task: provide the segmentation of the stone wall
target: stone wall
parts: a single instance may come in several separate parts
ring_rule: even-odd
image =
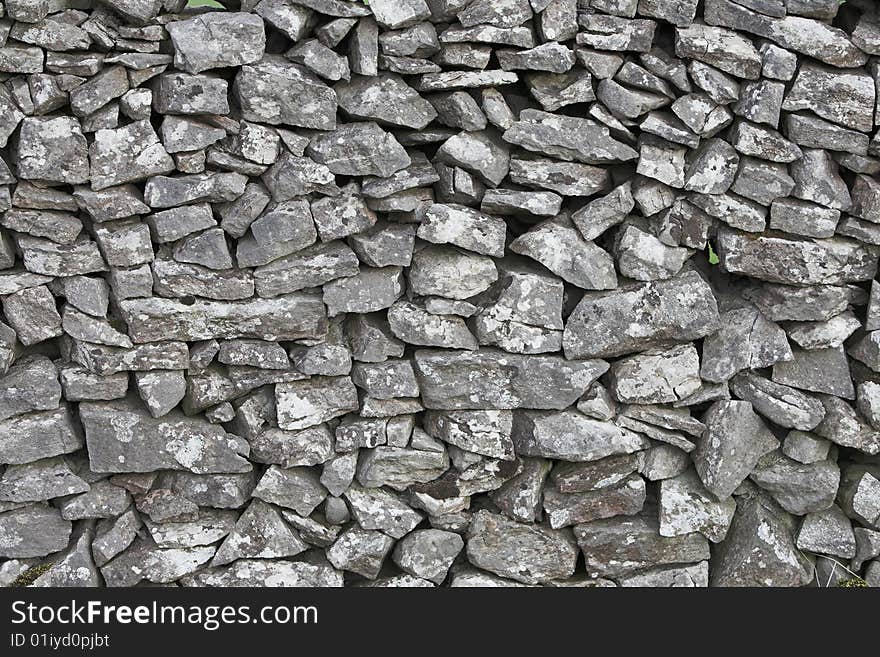
[[[179,0],[6,0],[0,3],[0,546],[0,581],[57,585],[548,586],[831,585],[880,581],[880,291],[875,282],[880,241],[880,107],[880,19],[871,0],[375,0],[246,0],[227,11],[186,10]]]

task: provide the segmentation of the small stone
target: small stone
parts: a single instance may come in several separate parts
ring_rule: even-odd
[[[89,157],[85,138],[78,120],[71,117],[27,117],[22,120],[18,140],[18,175],[25,179],[68,184],[80,184],[89,181],[89,172],[88,167]]]
[[[144,120],[132,123],[119,129],[98,130],[90,147],[92,190],[99,191],[118,184],[140,181],[154,175],[168,173],[174,170],[174,162],[162,146],[149,121]]]
[[[385,558],[394,546],[394,540],[378,531],[363,530],[358,527],[351,527],[338,537],[337,541],[327,550],[327,559],[338,569],[351,571],[370,579],[375,579],[378,575]]]
[[[439,585],[445,579],[449,568],[457,555],[464,547],[464,542],[458,534],[434,529],[425,529],[412,532],[402,539],[395,547],[392,557],[394,561],[400,568],[414,576],[422,577]]]
[[[266,55],[259,62],[242,66],[236,76],[233,86],[233,92],[241,105],[243,119],[250,121],[268,123],[272,125],[284,124],[316,129],[331,130],[335,128],[336,94],[305,68],[274,55]]]
[[[288,430],[301,430],[319,424],[333,418],[358,409],[357,391],[349,377],[315,377],[309,380],[283,383],[276,386],[276,397],[278,409],[278,423],[280,428]]]
[[[760,459],[750,477],[758,486],[767,491],[787,512],[797,515],[803,515],[828,509],[833,503],[840,480],[840,470],[834,461],[819,461],[809,464],[799,463],[774,450]]]
[[[778,447],[778,442],[747,401],[716,401],[708,410],[702,420],[706,425],[706,430],[692,455],[697,472],[707,489],[719,499],[727,498],[749,476],[760,457]]]
[[[792,538],[793,529],[791,517],[771,501],[757,495],[740,500],[726,539],[720,546],[713,559],[710,573],[712,586],[802,586],[808,583],[811,576],[807,568],[806,560],[797,549]]]
[[[468,531],[467,542],[467,557],[474,565],[504,577],[508,577],[527,584],[533,584],[570,576],[574,571],[577,552],[573,539],[560,530],[553,530],[540,525],[523,525],[486,511],[480,511],[474,516]]]
[[[462,132],[447,139],[437,151],[436,160],[454,166],[458,166],[475,174],[488,183],[495,185],[499,185],[509,170],[509,148],[492,133],[485,131],[480,132]]]
[[[67,547],[71,531],[71,523],[63,519],[57,509],[39,504],[26,506],[0,514],[0,555],[6,558],[21,558],[42,557]]]
[[[694,345],[682,345],[666,350],[652,350],[616,361],[612,366],[610,372],[610,390],[615,400],[626,403],[659,403],[676,401],[689,395],[697,390],[701,385],[699,375],[699,359]]]
[[[856,539],[850,521],[838,506],[834,505],[826,510],[812,513],[805,516],[797,535],[796,545],[799,549],[821,554],[835,556],[845,559],[853,558],[856,554]]]
[[[723,542],[736,510],[736,502],[729,497],[718,502],[705,488],[694,470],[689,470],[673,478],[665,479],[661,482],[659,502],[660,506],[660,536],[684,536],[695,531],[699,532],[715,543]]]
[[[2,302],[3,310],[7,320],[16,332],[20,341],[25,345],[31,345],[62,335],[61,318],[56,309],[54,300],[47,286],[37,286],[19,291],[3,298]]]
[[[587,573],[594,577],[617,577],[652,567],[701,561],[709,558],[709,542],[696,532],[681,536],[665,537],[660,535],[657,518],[645,515],[629,517],[621,516],[578,525],[574,528],[575,538],[586,559]]]
[[[250,64],[258,61],[262,58],[265,48],[265,35],[262,20],[253,14],[228,12],[205,14],[186,20],[169,23],[166,28],[171,38],[175,53],[175,66],[194,74],[210,69]]]

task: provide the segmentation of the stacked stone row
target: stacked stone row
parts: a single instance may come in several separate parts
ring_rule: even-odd
[[[185,8],[183,0],[4,0],[0,13],[0,583],[46,586],[725,586],[880,585],[880,288],[875,281],[880,250],[880,8],[870,0],[502,0],[244,0],[223,10]]]

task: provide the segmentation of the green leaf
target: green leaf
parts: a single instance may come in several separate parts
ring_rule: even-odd
[[[711,265],[717,265],[720,261],[711,244],[708,244],[708,260]]]

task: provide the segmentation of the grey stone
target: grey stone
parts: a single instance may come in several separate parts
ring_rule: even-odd
[[[875,91],[872,78],[865,73],[854,71],[842,71],[814,64],[806,63],[799,71],[791,89],[787,94],[782,107],[787,111],[797,111],[803,109],[809,109],[821,117],[852,129],[867,132],[871,130],[873,123],[872,111],[875,97]]]
[[[469,132],[464,131],[447,139],[439,148],[435,157],[437,161],[453,166],[458,166],[476,175],[481,179],[493,185],[499,185],[509,171],[509,147],[491,131]]]
[[[3,298],[2,303],[3,310],[7,320],[17,334],[19,341],[26,346],[38,343],[62,334],[61,323],[61,318],[56,309],[54,300],[47,286],[38,286],[24,289]]]
[[[458,554],[464,547],[464,541],[457,533],[432,529],[425,529],[412,532],[402,539],[395,547],[392,557],[395,563],[402,569],[412,575],[425,578],[439,585],[445,579],[449,568]]]
[[[522,356],[489,349],[483,349],[474,352],[464,351],[455,352],[420,350],[415,353],[415,366],[423,401],[428,408],[452,410],[483,409],[508,409],[521,407],[561,410],[572,404],[596,378],[607,370],[607,363],[601,360],[567,361],[557,356]]]
[[[715,382],[727,381],[736,373],[745,369],[758,369],[770,366],[779,361],[789,360],[793,357],[784,332],[779,326],[766,319],[756,309],[745,307],[727,311],[721,315],[721,329],[704,339],[700,376],[705,380]]]
[[[155,175],[168,173],[174,170],[173,160],[164,149],[148,120],[144,120],[116,129],[97,130],[95,138],[89,149],[91,164],[91,182],[93,190],[98,191],[120,184],[140,181]]]
[[[705,488],[694,470],[689,470],[677,476],[663,480],[660,485],[659,510],[660,534],[667,537],[684,536],[696,531],[701,533],[714,543],[718,543],[724,540],[736,509],[736,502],[730,497],[717,501]]]
[[[89,490],[62,501],[59,505],[62,517],[68,520],[79,520],[89,518],[97,518],[116,517],[125,511],[131,504],[131,497],[126,490],[113,484],[107,480],[101,480],[90,485]]]
[[[773,367],[772,381],[804,390],[835,395],[848,399],[855,399],[855,393],[845,352],[842,347],[834,348],[808,350],[792,349],[793,360],[776,363]]]
[[[780,426],[805,431],[813,429],[821,422],[825,415],[825,410],[820,401],[793,388],[770,381],[751,372],[743,372],[731,379],[731,391],[740,399],[750,402],[758,413]]]
[[[711,584],[715,586],[802,586],[808,583],[811,577],[806,558],[801,555],[794,543],[791,517],[771,501],[756,495],[741,499],[726,539],[713,557],[710,570]]]
[[[41,557],[62,550],[67,547],[71,531],[71,523],[63,519],[57,509],[43,505],[29,505],[0,514],[0,553],[6,558],[20,558]]]
[[[98,472],[149,472],[159,469],[183,469],[198,473],[248,471],[251,467],[241,455],[247,453],[247,445],[239,438],[214,425],[173,412],[159,419],[154,419],[129,401],[103,402],[82,402],[79,409],[89,449],[91,468]],[[140,440],[136,443],[129,440],[136,430]]]
[[[848,559],[856,556],[856,538],[849,520],[838,506],[834,505],[825,510],[808,514],[804,518],[797,535],[796,543],[798,548],[802,550]]]
[[[304,561],[293,562],[284,560],[268,561],[242,559],[234,562],[226,568],[217,568],[205,569],[183,578],[182,583],[188,586],[237,587],[259,586],[282,587],[343,587],[343,575],[328,564],[315,564]]]
[[[616,287],[617,281],[611,256],[593,243],[584,240],[571,222],[563,219],[554,219],[543,223],[531,231],[514,240],[510,246],[512,251],[533,258],[567,281],[585,289],[611,289]]]
[[[35,117],[27,117],[23,119],[19,130],[17,171],[20,178],[68,184],[80,184],[89,181],[89,154],[79,121],[75,118],[62,116],[53,118]],[[92,158],[96,158],[96,152],[92,151]],[[91,175],[95,175],[94,168]],[[96,166],[93,160],[92,167]]]
[[[376,223],[377,217],[358,194],[357,186],[346,186],[339,196],[320,198],[311,203],[311,212],[321,240],[326,242],[366,231]]]
[[[355,527],[351,527],[338,537],[337,541],[327,550],[327,558],[338,569],[351,571],[370,579],[375,579],[378,575],[384,561],[394,545],[394,540],[381,532],[365,530]]]
[[[630,517],[619,517],[599,520],[575,526],[574,533],[578,544],[585,557],[587,572],[594,577],[620,577],[651,567],[691,563],[709,559],[708,541],[698,533],[691,533],[683,536],[665,537],[660,534],[657,518],[645,515]]]
[[[825,240],[809,240],[779,237],[771,235],[749,236],[723,227],[718,234],[718,253],[723,267],[732,273],[739,273],[775,283],[803,285],[835,284],[870,279],[876,270],[876,256],[870,247],[845,238],[832,238]]]
[[[278,384],[276,388],[276,398],[278,409],[278,422],[280,428],[288,430],[298,430],[314,426],[358,408],[357,392],[349,377],[315,377],[309,380]]]
[[[306,550],[308,546],[284,521],[277,509],[256,498],[242,514],[218,549],[211,562],[212,566],[221,566],[242,558],[269,558],[290,557]]]
[[[24,464],[12,464],[7,466],[0,480],[0,500],[16,502],[36,502],[85,492],[89,490],[89,484],[75,474],[62,457],[52,457]]]
[[[842,446],[858,449],[869,454],[877,454],[880,450],[880,433],[872,428],[853,408],[849,403],[835,396],[827,395],[819,396],[826,411],[824,419],[815,429],[816,434]]]
[[[717,401],[711,405],[702,420],[707,426],[692,456],[697,472],[706,488],[719,499],[726,499],[746,479],[762,456],[778,447],[778,442],[747,401]]]
[[[774,451],[760,459],[750,477],[759,486],[765,490],[788,512],[797,515],[802,515],[827,509],[832,505],[840,482],[840,470],[834,461],[825,460],[807,464],[803,464],[790,459],[779,452]]]
[[[414,484],[432,481],[444,473],[449,467],[449,459],[446,451],[433,451],[382,446],[366,451],[360,456],[357,468],[357,480],[363,487],[377,487],[386,485],[397,490],[402,490]]]
[[[327,321],[323,305],[317,296],[304,293],[295,293],[269,299],[260,299],[227,303],[201,300],[189,305],[173,300],[156,297],[120,301],[121,316],[128,326],[129,334],[135,342],[152,342],[164,340],[195,340],[239,337],[270,340],[292,340],[307,337],[319,337],[326,333]],[[270,323],[266,318],[274,318]]]
[[[716,302],[709,286],[696,272],[688,271],[668,280],[623,286],[613,291],[586,293],[569,318],[563,336],[563,347],[568,358],[617,356],[647,348],[664,346],[674,341],[693,339],[715,332],[719,325]],[[615,318],[613,322],[608,322],[609,315]],[[684,293],[680,295],[675,290],[680,290]],[[602,316],[601,323],[596,320]]]
[[[573,539],[567,531],[550,529],[540,525],[523,525],[486,511],[481,511],[474,516],[468,531],[467,542],[467,558],[475,565],[498,575],[529,584],[534,584],[569,576],[574,573],[577,550]]]
[[[55,367],[47,357],[38,355],[31,355],[20,359],[7,370],[0,380],[0,420],[6,420],[16,415],[33,411],[46,411],[58,408],[61,400],[61,389]]]
[[[335,129],[336,94],[305,68],[274,55],[266,55],[258,62],[242,66],[234,81],[233,92],[241,105],[242,117],[249,121],[268,123],[274,125],[282,124],[317,129]]]
[[[262,58],[265,48],[265,35],[262,20],[252,13],[207,13],[187,20],[169,23],[166,29],[170,34],[175,53],[175,66],[195,75],[209,69],[255,63]]]
[[[588,164],[598,164],[635,159],[638,155],[632,148],[612,138],[607,128],[587,119],[553,115],[538,110],[526,109],[520,113],[519,120],[504,133],[503,137],[505,141],[523,148],[563,160],[582,162]]]
[[[794,460],[805,464],[809,464],[824,460],[828,458],[831,443],[827,440],[809,433],[793,430],[788,433],[785,438],[782,445],[782,453]]]

